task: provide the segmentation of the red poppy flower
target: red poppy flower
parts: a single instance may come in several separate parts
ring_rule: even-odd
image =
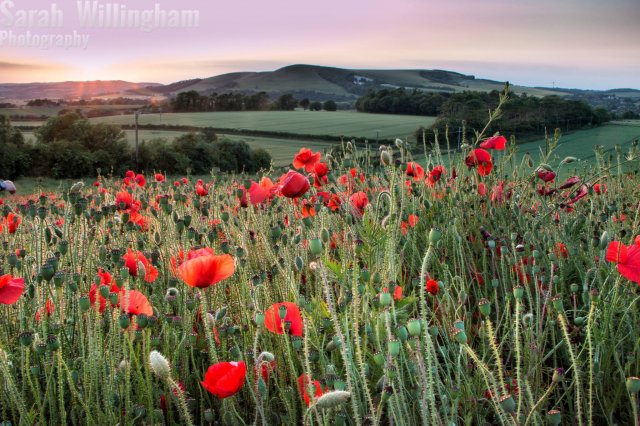
[[[585,185],[581,185],[577,192],[569,202],[570,205],[573,204],[583,198],[588,194],[588,187]]]
[[[207,196],[209,192],[208,190],[208,186],[203,183],[202,179],[198,179],[195,186],[196,194],[201,197],[206,196]]]
[[[6,221],[6,225],[10,234],[15,234],[21,222],[21,217],[13,213],[9,213],[7,216]]]
[[[164,175],[160,173],[156,173],[154,177],[157,183],[158,182],[163,182],[165,181],[165,177]]]
[[[93,184],[94,187],[100,187],[101,185],[102,184],[98,181],[95,181]]]
[[[298,307],[296,304],[289,302],[282,302],[274,304],[266,310],[264,324],[267,329],[272,332],[278,334],[284,334],[284,325],[290,325],[288,334],[295,336],[302,336],[303,328],[302,316]],[[280,316],[281,308],[286,309],[286,314],[283,320]]]
[[[631,281],[636,282],[640,287],[640,236],[638,236],[633,244],[627,246],[617,241],[611,241],[607,249],[606,260],[617,264],[617,268],[620,274]]]
[[[429,279],[426,284],[426,291],[431,294],[435,295],[437,294],[439,289],[438,282],[432,279]]]
[[[129,209],[133,206],[134,200],[132,194],[125,190],[121,191],[116,194],[116,204],[118,209],[124,210]]]
[[[121,294],[120,301],[122,311],[127,313],[131,315],[138,315],[143,314],[147,316],[153,316],[153,310],[152,306],[148,300],[145,295],[138,291],[134,290],[129,290]],[[127,305],[125,311],[125,304]]]
[[[202,288],[206,288],[219,282],[233,275],[235,268],[233,257],[227,254],[220,255],[206,254],[201,249],[199,254],[195,256],[183,263],[178,267],[178,275],[186,284],[192,287]]]
[[[539,170],[537,174],[538,178],[542,180],[547,183],[549,182],[553,182],[554,178],[555,180],[556,175],[557,174],[552,171],[546,170],[542,169],[544,170]]]
[[[607,185],[603,183],[597,183],[593,185],[594,192],[599,195],[605,194],[607,191]]]
[[[140,264],[144,267],[145,273],[144,280],[148,282],[154,282],[158,275],[158,271],[148,260],[141,252],[128,249],[128,252],[122,257],[125,261],[125,265],[129,270],[130,275],[136,277],[138,276],[138,265]]]
[[[480,147],[486,149],[504,150],[506,146],[507,140],[504,136],[494,136],[487,139],[480,144]]]
[[[431,186],[432,187],[441,179],[442,175],[446,174],[446,169],[444,166],[440,165],[436,165],[429,173],[426,180],[427,185]]]
[[[414,180],[420,180],[424,178],[424,168],[417,163],[413,162],[408,162],[407,164],[406,175],[414,178]]]
[[[54,312],[55,307],[51,299],[47,299],[46,304],[45,302],[45,307],[40,309],[36,311],[35,318],[36,322],[40,321],[42,315],[45,314],[50,317]]]
[[[319,381],[315,380],[313,382],[309,375],[303,374],[298,377],[298,389],[305,402],[308,407],[312,401],[309,395],[308,390],[312,385],[314,389],[314,399],[316,399],[323,395],[323,391]]]
[[[491,155],[490,156],[489,152],[483,149],[475,149],[466,157],[465,162],[468,168],[477,167],[478,172],[481,176],[485,176],[490,174],[493,167]]]
[[[129,170],[125,173],[125,177],[128,178],[132,179],[135,178],[135,172],[134,172],[130,170]]]
[[[350,201],[351,205],[357,212],[361,216],[363,215],[365,207],[370,203],[367,196],[364,192],[360,191],[350,196]]]
[[[253,205],[258,205],[266,201],[269,196],[269,190],[263,186],[251,180],[251,185],[248,191],[243,187],[242,188],[243,193],[241,198],[240,203],[242,207],[247,207],[249,202]],[[247,191],[249,195],[249,201],[247,198]],[[270,185],[273,186],[273,184]]]
[[[320,162],[321,156],[320,152],[313,153],[310,149],[306,148],[301,148],[297,155],[295,157],[293,163],[294,168],[298,170],[304,168],[306,172],[312,172],[316,164]]]
[[[14,278],[11,274],[7,274],[0,276],[0,304],[10,305],[16,302],[21,296],[24,290],[24,278]]]
[[[298,198],[306,193],[310,186],[309,180],[304,176],[294,171],[290,171],[286,174],[281,177],[278,185],[280,194],[288,198]]]
[[[397,301],[402,299],[402,294],[403,290],[401,286],[400,287],[399,285],[395,287],[393,294],[393,298]]]
[[[323,177],[327,175],[329,171],[326,163],[317,163],[314,167],[314,173],[316,177]]]
[[[568,178],[565,182],[558,187],[558,189],[566,189],[571,187],[575,185],[581,181],[580,177],[574,176],[573,176]]]
[[[561,257],[566,259],[569,255],[568,251],[564,243],[560,242],[559,242],[554,246],[554,251],[555,255],[559,258]]]
[[[146,179],[142,174],[138,174],[135,179],[138,185],[138,186],[143,187],[146,185]]]
[[[487,189],[484,183],[480,182],[478,185],[477,191],[479,195],[483,197],[486,196],[487,192]]]
[[[201,383],[205,389],[214,395],[222,399],[232,396],[240,390],[243,386],[246,374],[246,364],[242,361],[237,362],[221,362],[210,366],[207,371],[204,379]]]

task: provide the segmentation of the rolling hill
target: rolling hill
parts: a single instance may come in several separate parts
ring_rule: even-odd
[[[99,81],[92,81],[79,82],[73,81],[45,83],[28,83],[6,84],[0,83],[0,100],[27,100],[39,98],[41,99],[45,98],[54,100],[61,99],[74,99],[113,95],[121,95],[132,90],[147,88],[152,88],[160,85],[156,83],[135,83],[118,80],[106,81]]]

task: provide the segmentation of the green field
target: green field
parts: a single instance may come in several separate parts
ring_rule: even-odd
[[[614,150],[616,145],[621,145],[623,152],[627,151],[633,139],[640,138],[640,120],[635,126],[629,123],[623,124],[613,123],[591,129],[576,131],[561,137],[558,147],[556,149],[556,155],[560,161],[565,157],[572,156],[584,161],[590,161],[595,159],[594,149],[596,145],[603,146],[604,150],[609,152]],[[536,141],[519,145],[519,155],[521,156],[528,152],[536,158],[539,153],[540,148],[544,149],[544,140]]]
[[[371,114],[340,111],[336,112],[288,111],[262,111],[258,112],[232,112],[176,113],[155,114],[141,115],[139,124],[146,125],[171,125],[264,131],[283,132],[310,135],[322,135],[349,136],[367,138],[371,140],[413,137],[414,132],[421,126],[427,127],[435,121],[435,117],[426,117],[380,114]],[[130,115],[117,116],[95,118],[90,121],[121,125],[133,125],[134,117]]]

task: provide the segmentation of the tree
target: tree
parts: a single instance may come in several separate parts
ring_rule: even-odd
[[[317,101],[315,101],[310,104],[310,110],[313,111],[320,111],[322,108],[322,103]]]
[[[324,103],[324,109],[327,111],[335,111],[337,110],[337,106],[336,102],[332,100],[329,100]]]
[[[286,94],[279,97],[275,104],[275,110],[289,111],[294,110],[297,105],[298,105],[298,101],[294,97],[292,94]]]
[[[306,110],[309,108],[310,104],[310,102],[308,98],[304,98],[299,102],[299,106]]]

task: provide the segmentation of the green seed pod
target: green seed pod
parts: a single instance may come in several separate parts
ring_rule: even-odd
[[[311,254],[315,256],[319,256],[322,253],[323,249],[323,245],[321,240],[317,238],[316,238],[309,240],[309,249]]]
[[[513,292],[514,298],[518,300],[522,300],[524,293],[524,289],[522,286],[518,285],[513,288]]]
[[[436,228],[432,228],[429,233],[429,240],[430,244],[435,244],[440,240],[442,236],[442,232],[440,230]]]
[[[378,366],[382,366],[384,363],[384,355],[380,353],[377,353],[373,355],[374,361]]]
[[[465,326],[463,321],[461,320],[456,320],[453,325],[456,329],[465,330]]]
[[[397,340],[393,340],[388,343],[388,346],[389,352],[392,357],[396,357],[399,355],[401,348],[401,342]]]
[[[402,325],[401,325],[399,326],[398,326],[395,333],[398,339],[402,342],[406,341],[408,339],[409,335],[408,331],[406,327]]]
[[[490,315],[491,313],[491,306],[489,302],[486,298],[482,298],[478,303],[479,309],[482,315],[486,317]]]
[[[419,319],[412,319],[408,321],[407,326],[407,330],[410,336],[413,337],[420,335],[421,331],[421,323]]]
[[[215,419],[215,414],[213,410],[209,408],[204,411],[204,416],[205,420],[209,423],[213,423]]]
[[[388,292],[381,292],[379,296],[379,305],[383,307],[386,307],[390,305],[392,301],[392,297],[390,293]]]
[[[502,396],[499,401],[502,407],[506,413],[513,413],[516,409],[516,403],[513,397],[509,394]]]
[[[128,314],[125,314],[121,315],[118,322],[119,322],[119,326],[123,329],[127,329],[131,325],[131,321]]]
[[[297,336],[292,336],[292,345],[294,349],[294,350],[299,351],[302,349],[303,341],[303,340],[301,337]]]
[[[550,425],[552,425],[556,426],[561,424],[561,420],[562,420],[561,416],[561,412],[558,410],[551,410],[547,412],[546,417],[547,420]]]
[[[583,326],[585,323],[586,322],[584,317],[578,317],[574,318],[574,324],[577,326]]]
[[[49,335],[47,338],[46,349],[51,352],[57,351],[60,347],[60,343],[55,335]]]
[[[58,251],[59,251],[61,255],[66,255],[68,252],[69,243],[65,240],[61,240],[58,244]]]
[[[556,294],[551,300],[553,306],[555,310],[559,312],[563,312],[564,310],[562,297],[560,294]]]
[[[22,332],[19,336],[19,340],[20,344],[26,347],[31,345],[33,341],[33,336],[31,332]]]
[[[461,329],[454,327],[452,331],[451,332],[453,338],[460,344],[466,344],[467,340],[467,337],[465,331]]]
[[[626,387],[629,393],[633,394],[637,394],[640,393],[640,379],[639,377],[631,376],[633,377],[628,377],[626,380]]]

